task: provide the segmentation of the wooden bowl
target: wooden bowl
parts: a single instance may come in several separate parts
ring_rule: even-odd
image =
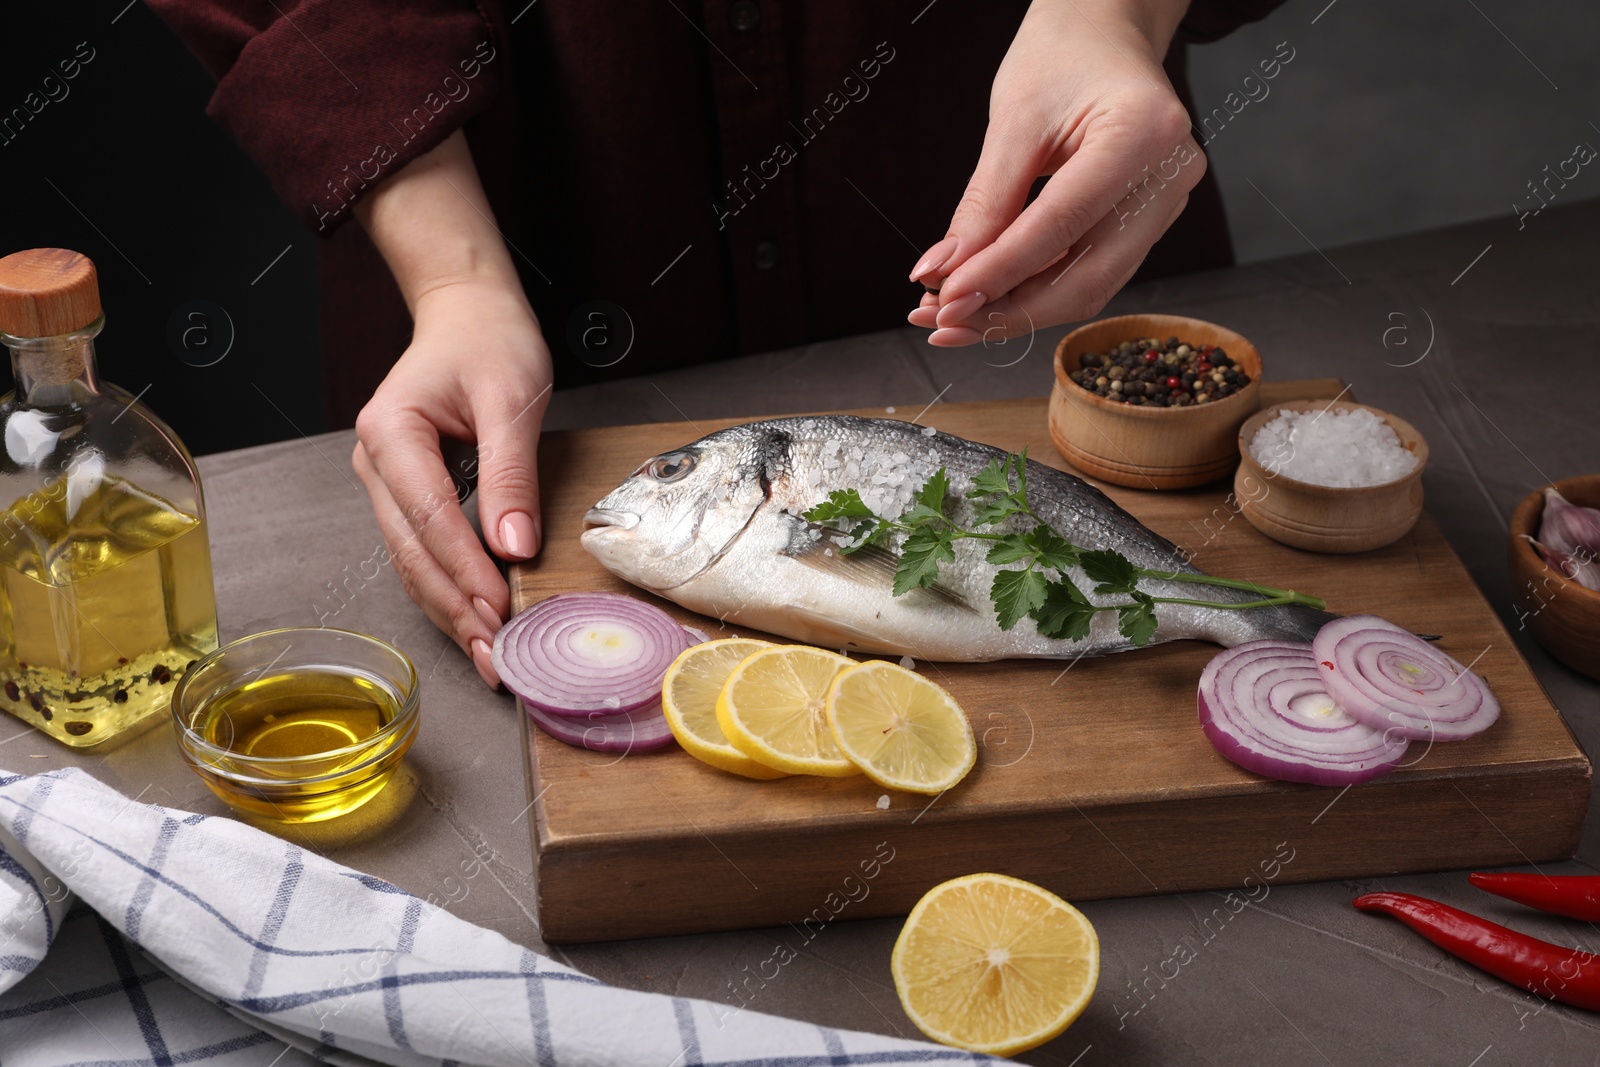
[[[1326,553],[1358,553],[1388,545],[1408,533],[1420,516],[1424,500],[1421,478],[1429,457],[1428,446],[1416,428],[1400,418],[1377,409],[1347,401],[1302,400],[1275,405],[1253,415],[1241,426],[1236,443],[1242,459],[1233,484],[1236,505],[1249,522],[1264,534],[1290,546]],[[1396,432],[1402,446],[1414,453],[1418,462],[1412,471],[1390,482],[1372,486],[1342,488],[1313,484],[1269,472],[1250,454],[1248,445],[1259,430],[1284,410],[1301,412],[1331,409],[1344,411],[1367,410],[1381,418]]]
[[[1543,513],[1543,488],[1527,495],[1515,512],[1510,522],[1508,554],[1519,626],[1527,626],[1550,655],[1588,677],[1600,679],[1600,593],[1586,588],[1549,566],[1523,535],[1535,536]],[[1554,483],[1556,488],[1569,502],[1590,507],[1600,507],[1600,474],[1574,478]]]
[[[1049,429],[1056,448],[1070,464],[1091,476],[1119,485],[1147,489],[1173,489],[1201,485],[1226,476],[1238,462],[1237,432],[1242,422],[1258,409],[1262,364],[1256,348],[1240,334],[1203,320],[1173,315],[1125,315],[1092,322],[1073,330],[1059,343],[1055,356],[1055,382],[1049,406]],[[1185,343],[1219,345],[1252,380],[1238,393],[1219,401],[1179,408],[1134,405],[1105,399],[1072,382],[1067,374],[1079,368],[1079,357],[1087,353],[1101,353],[1133,338],[1166,338],[1176,335]]]

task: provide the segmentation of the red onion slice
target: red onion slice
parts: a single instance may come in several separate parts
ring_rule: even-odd
[[[634,598],[616,593],[570,593],[551,596],[514,617],[496,635],[491,659],[505,686],[529,706],[553,715],[623,714],[658,701],[663,674],[679,653],[696,642],[668,613]]]
[[[623,753],[647,751],[664,747],[674,740],[659,702],[622,714],[601,714],[597,712],[582,716],[552,715],[524,702],[522,706],[534,723],[550,736],[571,745],[605,753]]]
[[[1209,740],[1224,757],[1248,770],[1278,780],[1324,785],[1348,785],[1366,781],[1392,770],[1403,758],[1409,742],[1396,732],[1373,729],[1336,704],[1322,684],[1310,644],[1263,639],[1239,645],[1214,656],[1201,675],[1197,700],[1200,722]]]
[[[1387,729],[1413,739],[1458,740],[1478,734],[1495,722],[1501,711],[1497,700],[1480,677],[1414,634],[1374,615],[1361,615],[1339,618],[1324,625],[1312,642],[1323,684],[1338,702],[1360,720],[1377,729]]]

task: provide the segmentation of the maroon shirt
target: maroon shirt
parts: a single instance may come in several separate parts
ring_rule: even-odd
[[[898,326],[921,292],[904,278],[919,253],[943,235],[982,147],[991,81],[1027,5],[1019,0],[650,0],[406,0],[149,0],[219,81],[208,112],[242,145],[312,230],[329,238],[321,256],[323,352],[330,426],[348,426],[409,340],[410,322],[394,281],[350,211],[360,194],[464,126],[491,203],[550,345],[559,387]],[[1232,252],[1216,184],[1209,173],[1143,267],[1144,277],[1231,264]],[[1166,63],[1168,74],[1189,108],[1182,41],[1214,38],[1270,10],[1279,0],[1196,0]]]

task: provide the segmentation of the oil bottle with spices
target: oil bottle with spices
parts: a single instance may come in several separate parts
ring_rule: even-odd
[[[217,647],[216,609],[201,487],[193,459],[178,437],[136,397],[98,378],[93,341],[103,326],[96,273],[90,259],[67,249],[33,249],[0,258],[0,341],[9,347],[16,386],[0,403],[0,708],[68,745],[88,749],[131,736],[166,713],[176,681],[192,662]]]

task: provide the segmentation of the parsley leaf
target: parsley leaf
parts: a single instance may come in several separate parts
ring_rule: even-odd
[[[971,498],[994,494],[1011,494],[1011,488],[1007,472],[1010,456],[993,458],[984,469],[973,478],[972,487],[966,495]]]
[[[1028,534],[1010,534],[993,544],[986,557],[986,561],[991,564],[1000,565],[1031,559],[1036,553],[1036,548],[1030,543]]]
[[[1026,542],[1034,553],[1040,566],[1062,572],[1079,563],[1080,554],[1077,548],[1059,535],[1048,525],[1041,523],[1025,536]]]
[[[906,539],[902,547],[893,587],[893,595],[902,596],[913,589],[931,586],[937,578],[939,564],[956,559],[952,544],[956,535],[954,531],[941,531],[925,525],[913,531]]]
[[[1118,607],[1119,630],[1135,647],[1143,647],[1150,641],[1158,626],[1153,603],[1146,598]]]
[[[949,480],[946,468],[941,467],[913,494],[917,505],[925,508],[943,518],[946,498],[949,487]]]
[[[1021,452],[1015,454],[1011,457],[1012,465],[1016,475],[1017,485],[1015,496],[1025,509],[1027,497],[1027,477],[1026,472],[1027,448],[1025,445]]]
[[[849,532],[849,541],[840,547],[841,554],[848,555],[869,545],[882,541],[891,528],[887,523],[875,517],[857,524]]]
[[[1046,584],[1044,603],[1030,613],[1041,634],[1047,638],[1079,641],[1088,636],[1096,609],[1070,580],[1064,576],[1058,580]]]
[[[1080,559],[1087,578],[1097,583],[1094,590],[1098,594],[1131,593],[1136,589],[1137,574],[1133,564],[1119,553],[1111,550],[1094,550],[1080,553]]]
[[[1044,576],[1030,568],[1022,570],[1002,570],[994,576],[991,591],[991,598],[995,608],[998,624],[1002,630],[1010,630],[1020,618],[1037,610],[1044,604],[1046,593]]]
[[[853,488],[833,490],[825,500],[802,514],[810,522],[822,523],[844,518],[876,518],[875,514],[862,500],[857,490]]]
[[[1022,510],[1008,497],[986,503],[980,510],[975,520],[975,526],[997,525]]]

